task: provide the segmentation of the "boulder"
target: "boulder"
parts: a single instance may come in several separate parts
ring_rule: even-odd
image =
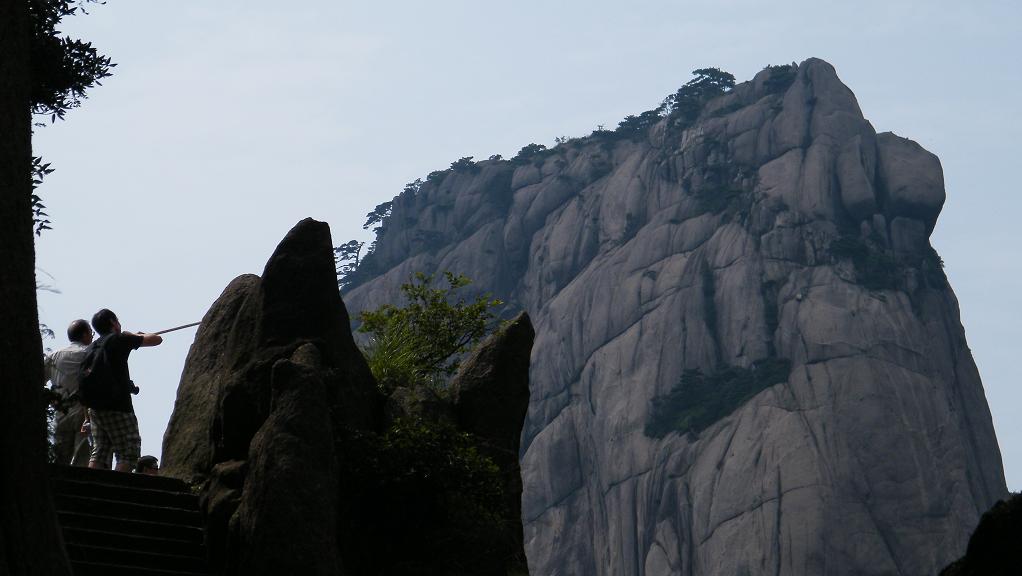
[[[200,500],[206,514],[212,564],[226,574],[336,574],[339,570],[339,514],[347,505],[339,499],[346,472],[339,465],[337,443],[351,433],[376,431],[382,423],[382,404],[368,368],[350,333],[349,319],[337,287],[329,227],[308,218],[298,223],[278,245],[260,277],[247,274],[233,281],[204,317],[188,356],[164,442],[164,473],[203,486]]]
[[[479,444],[482,453],[491,458],[500,469],[508,515],[508,532],[514,537],[497,556],[517,559],[524,568],[525,553],[523,548],[521,512],[522,476],[518,458],[521,450],[521,434],[529,403],[529,363],[535,333],[528,315],[522,312],[509,324],[480,344],[467,360],[463,362],[451,385],[454,412],[459,429],[473,435]]]
[[[341,565],[338,550],[338,463],[335,451],[328,390],[322,376],[324,371],[318,348],[313,343],[306,343],[296,350],[290,359],[277,361],[273,367],[271,381],[272,396],[270,414],[253,439],[250,447],[245,485],[236,514],[237,545],[236,570],[230,564],[228,572],[250,575],[293,574],[333,576],[339,574]]]
[[[1019,545],[1022,540],[1022,494],[1013,494],[1009,499],[999,501],[988,511],[983,514],[978,526],[969,541],[965,556],[941,571],[940,576],[1006,576],[1017,574],[1022,563],[1022,549]]]
[[[877,142],[880,178],[886,194],[885,208],[890,217],[901,216],[923,221],[926,225],[927,233],[932,231],[946,197],[942,169],[939,159],[912,140],[900,137],[890,132],[877,134]]]
[[[243,275],[232,281],[202,319],[186,359],[173,411],[164,437],[162,474],[195,483],[203,481],[213,465],[214,440],[211,430],[219,408],[217,401],[226,376],[233,371],[233,362],[238,361],[242,351],[252,347],[250,341],[256,327],[246,323],[240,312],[247,302],[258,297],[259,277],[254,275]]]

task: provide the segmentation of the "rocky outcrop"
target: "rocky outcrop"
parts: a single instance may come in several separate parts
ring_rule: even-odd
[[[1018,545],[1022,539],[1022,495],[1015,494],[1007,500],[998,501],[990,510],[983,514],[979,524],[969,541],[966,555],[940,572],[940,576],[1009,576],[1018,573],[1022,564],[1022,548]]]
[[[347,313],[337,291],[329,229],[326,224],[307,219],[295,226],[275,250],[261,277],[246,275],[234,280],[204,317],[187,358],[171,420],[164,439],[164,473],[203,485],[201,500],[205,512],[212,560],[226,574],[338,574],[341,566],[339,547],[345,502],[340,501],[345,474],[336,444],[350,432],[375,431],[383,414],[374,381],[351,336]]]
[[[505,521],[510,538],[495,555],[508,560],[504,563],[525,567],[525,555],[522,538],[521,509],[522,479],[519,458],[521,433],[529,404],[529,364],[535,333],[528,315],[524,311],[505,327],[482,343],[462,365],[451,386],[454,413],[458,428],[473,435],[483,453],[493,461],[500,470],[507,517]]]
[[[981,513],[1006,494],[1001,462],[983,389],[960,323],[957,303],[928,240],[944,201],[940,161],[910,140],[875,132],[829,64],[813,58],[795,67],[773,67],[705,104],[694,122],[668,116],[635,133],[603,131],[507,161],[494,159],[439,172],[395,198],[376,245],[344,299],[357,311],[398,299],[399,287],[414,272],[457,271],[533,318],[537,333],[531,359],[531,398],[523,439],[523,515],[530,570],[538,574],[932,574],[960,555]],[[652,438],[645,433],[657,399],[669,394],[685,370],[738,373],[768,360],[787,361],[791,372],[782,383],[767,383],[702,427]]]
[[[348,317],[336,286],[329,230],[325,224],[305,219],[286,236],[268,262],[262,276],[247,275],[234,279],[204,317],[186,362],[173,414],[164,441],[164,473],[198,485],[212,565],[222,574],[471,574],[501,576],[524,564],[520,502],[522,486],[518,458],[521,432],[529,400],[528,367],[534,332],[525,313],[485,341],[463,365],[447,395],[428,388],[400,389],[384,400],[350,334]]]

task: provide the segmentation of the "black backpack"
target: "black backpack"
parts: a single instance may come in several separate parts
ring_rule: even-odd
[[[78,399],[85,407],[102,410],[111,408],[115,400],[115,383],[114,374],[105,345],[111,335],[105,335],[96,340],[86,348],[85,355],[79,368],[79,376]]]

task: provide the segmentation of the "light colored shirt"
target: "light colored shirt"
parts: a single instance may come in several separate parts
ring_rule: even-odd
[[[78,372],[85,355],[87,346],[73,342],[70,346],[54,352],[46,356],[44,362],[46,379],[52,382],[51,389],[65,399],[77,392],[79,385]]]

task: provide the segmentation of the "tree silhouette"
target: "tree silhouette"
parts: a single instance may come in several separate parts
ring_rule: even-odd
[[[73,2],[45,0],[0,0],[0,76],[4,83],[0,95],[0,209],[0,244],[4,251],[4,266],[0,267],[0,320],[0,347],[5,350],[3,400],[0,404],[0,448],[8,465],[0,467],[0,574],[70,575],[70,567],[62,544],[45,467],[47,452],[45,410],[40,391],[43,377],[36,296],[33,214],[45,218],[38,202],[33,202],[33,167],[42,163],[33,161],[31,143],[32,113],[49,115],[51,122],[78,106],[88,90],[109,74],[110,60],[98,54],[90,44],[60,36],[56,27],[63,17],[76,13],[88,0]]]

